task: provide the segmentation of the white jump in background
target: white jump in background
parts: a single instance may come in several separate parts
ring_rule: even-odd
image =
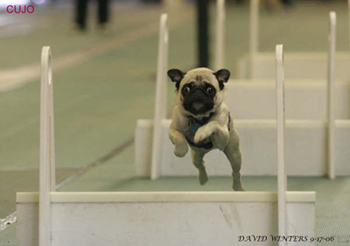
[[[274,79],[274,54],[271,52],[259,52],[259,0],[251,0],[250,3],[250,49],[248,54],[238,60],[237,67],[237,79]],[[285,66],[287,67],[286,74],[286,79],[313,79],[324,80],[327,76],[327,52],[289,52],[285,54],[286,60]],[[350,81],[350,75],[348,71],[350,64],[350,60],[349,51],[345,51],[341,52],[337,52],[336,64],[337,76],[337,80]],[[348,0],[348,18],[349,22],[348,26],[348,30],[350,30],[350,0]],[[349,46],[350,44],[350,35],[349,37]]]
[[[316,81],[286,81],[286,157],[288,174],[294,176],[323,176],[327,175],[331,178],[338,176],[350,176],[350,166],[346,164],[349,159],[348,149],[350,148],[350,106],[348,102],[350,98],[350,83],[339,83],[335,85],[334,76],[335,52],[328,52],[329,60],[328,65],[329,71],[333,71],[328,77],[328,85],[325,77],[323,83]],[[229,80],[225,86],[227,90],[226,104],[230,110],[234,124],[241,138],[241,149],[243,158],[241,174],[252,176],[276,175],[277,157],[276,146],[276,106],[275,95],[276,85],[270,81],[245,81]],[[192,164],[191,156],[187,154],[183,159],[177,158],[173,153],[173,145],[168,138],[168,133],[171,122],[166,116],[167,93],[165,93],[168,82],[164,75],[167,71],[167,67],[158,65],[158,72],[155,108],[155,116],[154,121],[145,119],[138,120],[135,137],[135,160],[137,175],[154,179],[161,176],[197,176],[197,171]],[[206,155],[206,171],[212,176],[229,176],[232,171],[226,158],[216,149]],[[335,51],[335,13],[330,13],[330,40],[329,44]],[[168,59],[168,54],[159,50],[158,57],[160,61]],[[167,44],[164,40],[168,40],[167,35],[160,39],[159,46]],[[333,96],[327,96],[332,87]],[[275,64],[271,70],[275,71]],[[160,31],[160,36],[165,32]],[[153,149],[149,147],[153,145]]]

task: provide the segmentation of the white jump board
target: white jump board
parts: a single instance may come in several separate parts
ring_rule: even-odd
[[[288,175],[297,176],[322,176],[326,174],[326,165],[327,141],[326,123],[322,121],[286,120],[286,155],[287,171]],[[241,147],[243,159],[242,167],[241,171],[242,175],[260,176],[265,175],[276,175],[277,171],[276,120],[234,120],[235,127],[241,138]],[[164,120],[162,123],[162,153],[160,165],[160,176],[193,176],[197,175],[197,170],[192,164],[189,152],[184,158],[176,157],[173,152],[174,147],[168,136],[168,132],[171,120]],[[138,176],[142,176],[149,177],[150,173],[151,160],[152,132],[153,124],[152,120],[138,120],[135,136],[135,155],[136,171]],[[336,128],[335,135],[335,172],[337,176],[350,175],[350,155],[349,151],[350,147],[350,120],[336,120],[335,124]],[[209,176],[230,176],[232,171],[231,167],[224,154],[217,150],[213,150],[205,156],[206,167]]]
[[[227,97],[226,102],[234,119],[276,119],[276,84],[275,80],[253,80],[255,81],[230,80],[227,86]],[[287,80],[285,84],[286,115],[286,119],[323,120],[327,119],[327,86],[326,81],[312,80],[314,81],[306,80],[301,81],[295,80]],[[350,82],[337,82],[335,93],[335,119],[350,119]]]
[[[326,80],[327,76],[327,52],[286,52],[284,61],[285,63],[285,75],[286,79],[322,79]],[[269,52],[260,52],[255,55],[252,61],[249,55],[239,58],[237,65],[237,78],[244,79],[242,78],[263,79],[275,79],[275,53]],[[336,52],[336,79],[341,80],[350,81],[350,76],[349,70],[350,64],[350,53],[342,52]],[[254,74],[250,75],[250,65],[252,63]]]
[[[157,245],[170,246],[209,246],[216,245],[219,241],[221,246],[231,246],[237,244],[239,235],[268,235],[268,241],[259,243],[259,245],[278,245],[271,242],[271,235],[277,235],[277,194],[273,192],[95,192],[51,192],[51,199],[52,203],[51,210],[52,223],[51,228],[52,246],[108,246],[112,245],[135,246],[153,246]],[[315,204],[316,196],[315,192],[287,192],[287,226],[289,235],[300,235],[312,237],[315,233]],[[17,193],[18,241],[18,246],[29,246],[38,245],[38,193]]]

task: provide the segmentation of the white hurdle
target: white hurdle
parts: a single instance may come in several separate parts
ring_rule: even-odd
[[[347,1],[348,5],[348,32],[349,46],[349,51],[350,49],[350,0]]]
[[[266,235],[266,238],[261,238],[260,245],[276,245],[270,235],[278,236],[278,219],[279,215],[277,203],[280,203],[281,196],[279,192],[167,192],[58,192],[54,190],[55,185],[54,180],[55,169],[54,165],[53,92],[50,47],[44,47],[42,53],[42,64],[40,144],[40,192],[24,192],[17,193],[17,246],[24,246],[97,246],[122,245],[145,246],[161,245],[170,246],[211,246],[220,241],[220,245],[225,246],[236,245],[245,235]],[[286,211],[286,235],[301,235],[311,237],[315,237],[315,210],[316,192],[294,192],[285,193]]]
[[[217,12],[216,23],[216,40],[215,69],[218,70],[223,68],[224,67],[225,59],[225,18],[226,20],[225,11],[225,0],[217,0],[216,8]]]
[[[249,67],[249,71],[252,77],[255,73],[254,64],[254,60],[257,54],[258,54],[259,42],[259,0],[250,0],[250,20],[249,49],[250,62]]]
[[[328,74],[327,78],[328,84],[328,132],[328,153],[327,160],[328,158],[327,167],[327,174],[330,179],[335,179],[334,157],[334,153],[335,125],[335,111],[334,107],[335,95],[335,66],[336,44],[336,13],[331,11],[329,15],[330,25],[329,39],[328,62]]]
[[[239,61],[237,68],[238,76],[241,79],[250,78],[253,73],[254,75],[254,67],[253,63],[254,59],[258,53],[259,41],[259,0],[250,0],[249,29],[249,69],[246,63],[246,57],[244,57],[243,61]],[[224,28],[221,29],[221,27],[224,27],[224,11],[226,10],[220,8],[221,6],[219,0],[217,0],[217,27],[216,38],[217,42],[216,49],[216,69],[219,69],[225,66],[218,66],[219,64],[223,65],[225,64],[217,61],[224,61],[224,58],[220,58],[219,53],[221,49],[225,50],[225,47],[221,48],[218,44],[220,40],[224,40],[225,34]],[[221,43],[224,47],[225,42]],[[250,76],[247,76],[249,72]]]
[[[321,80],[327,77],[327,52],[289,52],[285,54],[285,65],[288,69],[286,72],[286,79],[319,79]],[[246,55],[238,60],[237,65],[237,79],[274,79],[274,60],[275,58],[273,52],[258,52],[258,49],[251,48],[249,54]],[[349,51],[344,52],[337,52],[336,64],[337,74],[337,79],[341,80],[350,81],[350,76],[348,70],[350,63]],[[258,30],[258,24],[251,24],[250,33],[251,31],[250,43],[255,44],[250,47],[257,47],[258,45],[257,36]],[[255,18],[257,18],[257,14],[252,11],[256,8],[254,5],[254,0],[251,2],[251,23],[255,23]],[[350,29],[350,11],[349,13],[349,31]],[[330,29],[330,36],[332,33]],[[350,36],[349,38],[349,44],[350,42]]]
[[[53,92],[52,67],[51,68],[52,56],[50,47],[46,46],[42,48],[41,63],[41,90],[40,113],[40,188],[40,201],[39,222],[39,246],[50,246],[51,244],[50,240],[51,236],[51,203],[50,192],[55,191],[55,156],[54,133]]]
[[[216,0],[216,36],[215,59],[215,69],[217,70],[223,68],[225,65],[225,22],[226,18],[225,9],[225,0]],[[259,15],[259,0],[251,0],[250,11],[250,42],[249,46],[250,51],[250,55],[253,59],[258,52],[258,37]],[[251,66],[251,72],[253,72],[253,66]]]
[[[285,111],[284,88],[284,70],[283,45],[276,45],[276,82],[277,120],[277,152],[278,174],[278,234],[281,236],[287,236],[287,232],[286,223],[287,220],[286,215],[286,199],[287,181],[285,159]],[[287,241],[279,242],[279,246],[287,245]]]
[[[166,74],[168,66],[168,42],[169,38],[168,25],[168,14],[162,14],[160,18],[159,46],[158,49],[157,75],[156,88],[156,102],[167,102],[167,76]],[[167,103],[155,103],[154,118],[153,144],[152,147],[152,161],[151,178],[154,179],[158,178],[159,174],[159,161],[161,154],[161,124],[162,120],[166,119],[167,111]]]
[[[347,150],[350,146],[350,141],[346,138],[350,137],[350,106],[348,102],[350,98],[350,83],[338,83],[332,87],[332,97],[327,96],[328,90],[326,81],[320,82],[316,80],[294,80],[286,82],[286,132],[287,136],[286,145],[287,172],[292,176],[329,176],[333,168],[334,175],[345,176],[350,175],[350,168],[347,164],[350,158]],[[275,95],[276,85],[269,80],[251,82],[230,80],[227,86],[227,97],[226,102],[230,109],[235,126],[241,137],[241,146],[243,157],[242,175],[253,176],[276,175],[277,159],[270,155],[276,151],[275,132],[276,106]],[[160,176],[195,176],[196,172],[191,163],[190,155],[187,155],[183,158],[177,158],[173,153],[173,146],[168,137],[168,130],[171,120],[162,118],[154,121],[141,119],[137,122],[135,138],[135,160],[137,176],[156,178]],[[207,165],[208,173],[213,176],[228,176],[230,172],[230,166],[224,156],[218,151],[212,151],[206,157],[207,163],[215,163],[215,165]],[[166,105],[166,93],[162,95],[156,95],[155,108]],[[156,143],[153,136],[157,136],[157,154],[152,160],[152,153],[156,148],[149,148]],[[335,27],[331,24],[332,34],[332,44],[335,44]],[[162,87],[167,85],[164,81],[158,80]],[[333,120],[329,120],[331,107]],[[167,54],[163,52],[161,56],[167,58]],[[328,67],[335,63],[333,58]],[[152,170],[156,170],[156,175],[152,175]],[[327,130],[331,137],[327,137]],[[303,162],[307,163],[307,165],[300,164]],[[153,127],[156,121],[157,126]],[[256,167],[257,162],[261,163]]]

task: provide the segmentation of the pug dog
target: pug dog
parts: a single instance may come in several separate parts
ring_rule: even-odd
[[[218,149],[224,152],[230,163],[232,168],[233,184],[233,190],[238,191],[244,191],[241,179],[240,170],[242,161],[239,141],[239,136],[234,127],[228,107],[224,102],[226,95],[226,89],[224,85],[228,80],[230,76],[230,72],[226,69],[221,69],[215,72],[207,68],[196,68],[185,73],[177,69],[170,69],[167,74],[175,84],[176,90],[176,104],[173,110],[172,121],[169,131],[169,137],[174,146],[174,154],[179,157],[185,156],[188,151],[188,145],[190,146],[193,165],[198,169],[198,180],[202,186],[208,181],[208,177],[203,160],[205,154],[214,149]]]

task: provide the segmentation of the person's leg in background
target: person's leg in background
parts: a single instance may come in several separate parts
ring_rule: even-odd
[[[109,0],[98,0],[99,4],[98,11],[99,24],[101,29],[106,32],[108,28],[107,23],[108,25],[109,19]]]
[[[86,24],[87,8],[88,0],[76,0],[76,7],[75,20],[77,24],[77,28],[81,30],[85,30],[86,28]]]

